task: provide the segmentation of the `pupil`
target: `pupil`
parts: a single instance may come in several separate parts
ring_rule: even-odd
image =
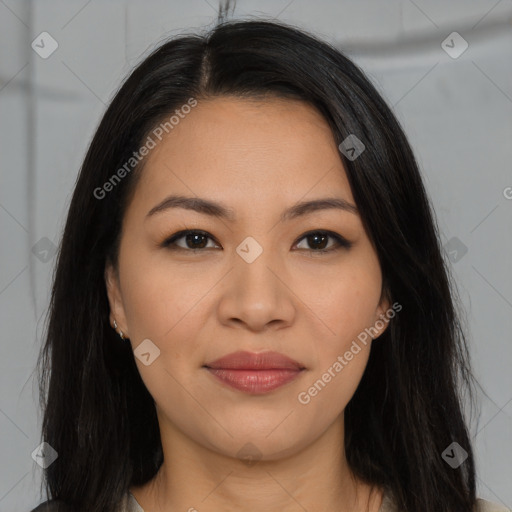
[[[204,239],[203,241],[203,245],[200,246],[200,247],[196,244],[194,242],[195,242],[197,237],[204,237],[204,235],[195,233],[194,234],[190,234],[187,236],[187,240],[189,243],[192,239],[193,242],[192,242],[193,248],[201,248],[204,246]]]
[[[312,234],[314,235],[309,235],[310,240],[313,239],[317,240],[318,238],[322,238],[324,239],[324,243],[321,245],[323,246],[318,248],[323,249],[325,248],[325,240],[328,238],[324,235],[320,234]]]
[[[204,235],[195,233],[187,235],[187,242],[195,248],[204,248]],[[308,236],[309,242],[314,246],[319,243],[319,240],[323,239],[323,241],[320,241],[320,247],[316,246],[316,248],[321,249],[325,249],[325,242],[327,238],[325,235],[319,234],[313,234]],[[200,238],[203,237],[202,245]],[[199,244],[195,243],[199,240]]]

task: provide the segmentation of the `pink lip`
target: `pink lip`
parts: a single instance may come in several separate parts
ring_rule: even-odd
[[[258,353],[253,353],[245,351],[234,352],[207,364],[205,366],[209,368],[220,369],[253,370],[285,369],[292,370],[302,369],[303,367],[300,363],[284,355],[277,352],[270,351]]]
[[[257,394],[269,392],[295,379],[304,368],[300,363],[282,354],[275,352],[252,353],[243,351],[230,354],[205,365],[210,373],[224,383],[238,390],[253,394]]]

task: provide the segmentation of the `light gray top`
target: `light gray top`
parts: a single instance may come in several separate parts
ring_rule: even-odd
[[[477,506],[475,512],[512,512],[509,508],[503,506],[483,499],[477,499]],[[130,491],[127,496],[127,506],[125,512],[145,512]],[[389,495],[385,493],[382,504],[378,512],[399,512],[394,505]]]

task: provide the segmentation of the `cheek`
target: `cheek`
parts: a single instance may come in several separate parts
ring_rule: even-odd
[[[314,311],[318,325],[322,325],[322,335],[315,344],[315,362],[305,388],[301,389],[303,400],[297,400],[304,407],[311,407],[320,422],[330,422],[343,410],[354,394],[366,367],[370,351],[372,339],[367,329],[373,325],[381,291],[380,271],[378,267],[365,260],[355,258],[334,272],[330,269],[329,275],[315,274],[315,288],[309,288],[307,305]],[[322,289],[322,282],[327,285]],[[301,293],[306,294],[305,287]]]
[[[366,348],[361,344],[361,350],[349,361],[345,360],[345,364],[338,361],[333,357],[327,365],[311,376],[308,387],[301,389],[301,393],[297,398],[298,407],[302,408],[301,413],[315,418],[315,425],[329,425],[342,413],[353,396],[359,384],[368,360],[369,352],[369,344]]]
[[[315,345],[315,363],[311,370],[309,375],[300,391],[302,394],[296,397],[299,407],[306,407],[315,418],[319,424],[330,424],[344,409],[356,391],[366,367],[370,353],[372,338],[365,329],[372,325],[374,303],[366,300],[366,296],[358,297],[350,293],[344,294],[340,293],[337,303],[329,307],[325,322],[329,324],[334,332],[319,339]]]
[[[134,342],[147,338],[154,339],[159,345],[172,346],[177,333],[185,333],[185,338],[193,338],[194,329],[197,330],[202,323],[196,318],[205,309],[202,300],[217,280],[208,272],[197,272],[192,265],[179,267],[173,266],[158,253],[156,257],[146,251],[131,249],[126,254],[121,266],[123,289],[123,301],[130,334]]]
[[[150,393],[161,406],[172,416],[172,408],[178,406],[180,414],[194,411],[198,415],[187,391],[194,389],[195,372],[202,366],[204,357],[200,345],[200,332],[209,317],[207,293],[217,281],[212,277],[184,272],[175,272],[154,264],[126,266],[123,295],[131,342],[134,349],[144,340],[149,339],[159,349],[159,356],[147,367],[137,356],[135,360],[141,377]]]
[[[310,277],[304,280],[298,295],[307,298],[304,302],[312,312],[317,322],[321,327],[322,339],[325,345],[325,351],[332,355],[339,352],[344,352],[353,339],[373,324],[381,293],[381,277],[379,267],[372,264],[363,257],[347,259],[346,264],[340,265],[336,270],[333,266],[315,269],[314,280]]]

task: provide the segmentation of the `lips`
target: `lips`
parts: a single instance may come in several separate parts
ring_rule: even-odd
[[[243,351],[239,351],[227,355],[205,365],[206,367],[216,369],[258,370],[284,369],[291,370],[300,370],[304,368],[300,363],[280,353],[271,351],[260,353],[254,353]]]
[[[249,394],[263,394],[278,388],[298,377],[305,368],[298,362],[282,354],[275,352],[254,353],[246,352],[235,352],[209,363],[205,367],[215,379],[230,387]]]

